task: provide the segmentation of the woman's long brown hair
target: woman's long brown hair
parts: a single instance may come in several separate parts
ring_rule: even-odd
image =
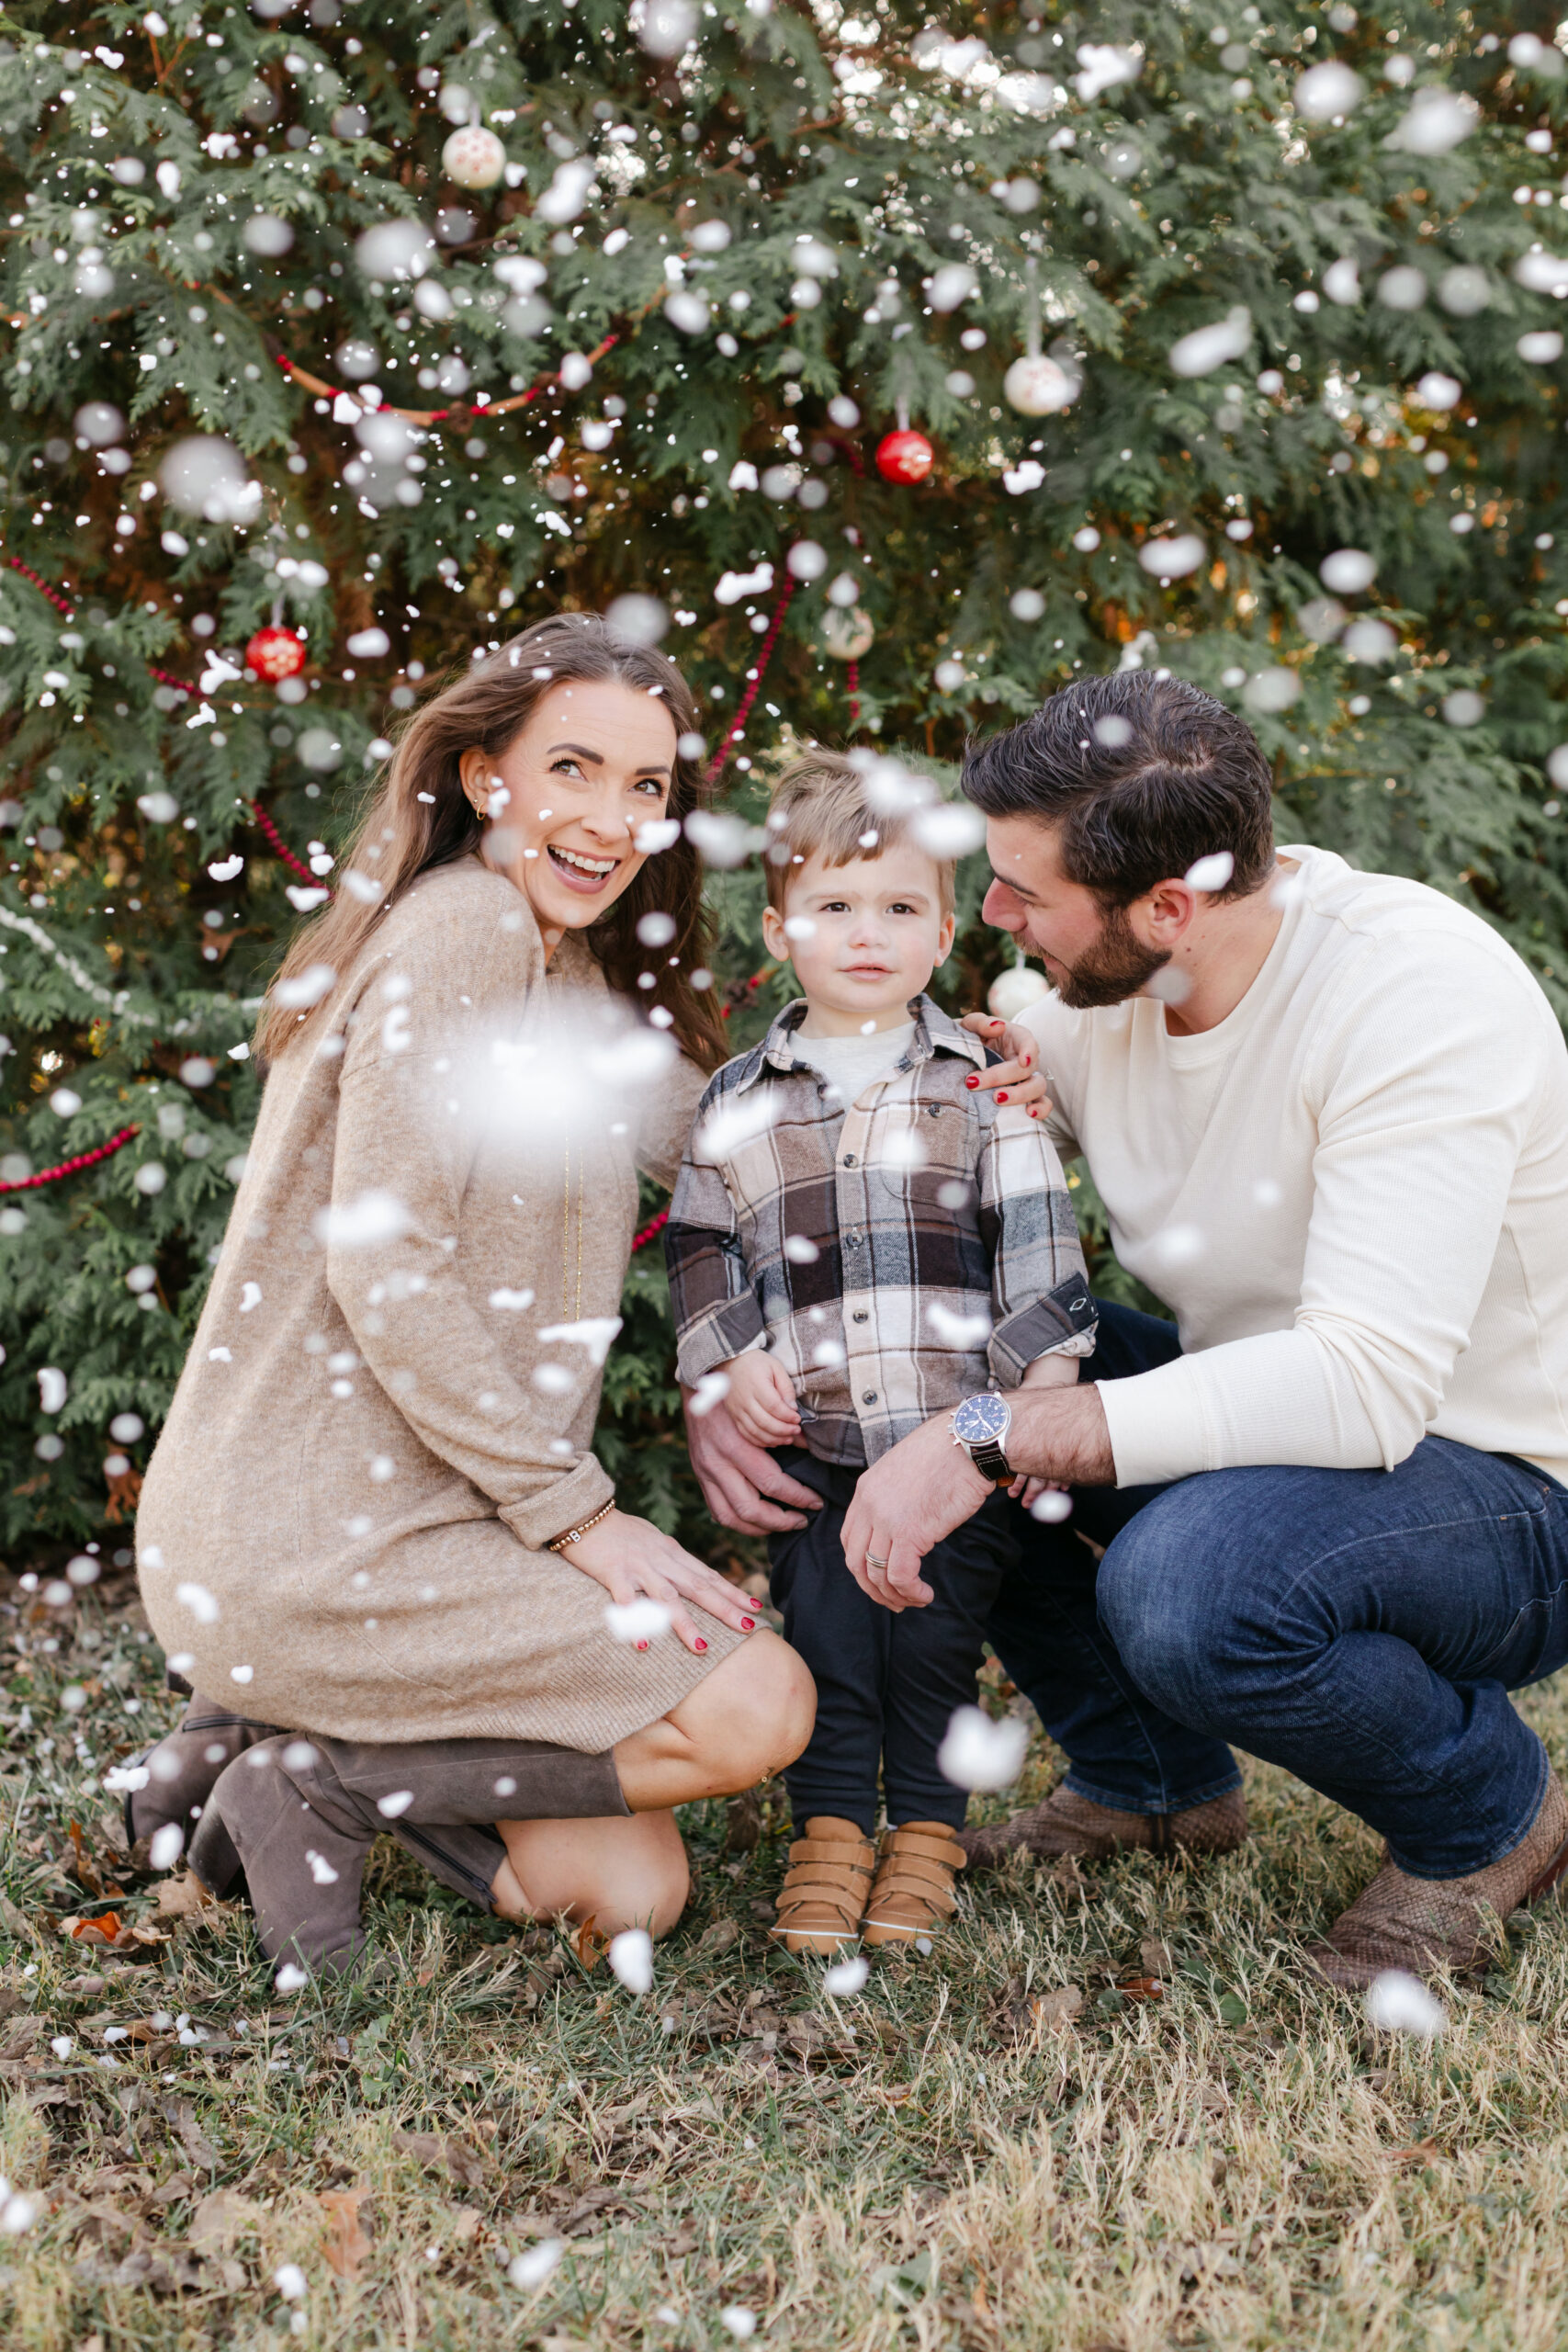
[[[662,697],[679,738],[699,732],[698,710],[687,684],[666,656],[619,635],[598,616],[566,615],[537,624],[442,689],[410,721],[360,820],[340,868],[340,886],[333,904],[303,926],[291,944],[257,1027],[256,1049],[265,1061],[274,1060],[299,1037],[349,975],[376,923],[419,875],[476,852],[484,828],[462,787],[458,762],[473,747],[499,762],[549,685],[614,681]],[[610,985],[645,1013],[663,1005],[681,1049],[706,1071],[726,1058],[727,1046],[713,993],[693,988],[690,973],[706,962],[711,944],[699,853],[682,831],[672,845],[647,860],[611,908],[584,934]],[[331,967],[336,981],[305,1013],[277,1001],[276,984],[321,964]],[[702,786],[698,765],[678,753],[666,814],[681,821],[700,801]],[[639,918],[658,910],[674,920],[674,936],[655,955],[643,950],[636,934]],[[651,989],[637,986],[645,968],[655,975]]]

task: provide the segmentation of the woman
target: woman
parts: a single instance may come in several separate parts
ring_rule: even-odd
[[[445,1881],[507,1917],[569,1912],[604,1931],[673,1924],[688,1887],[674,1805],[745,1787],[800,1752],[815,1711],[807,1671],[727,1582],[645,1521],[622,1513],[590,1444],[637,1214],[636,1167],[670,1182],[705,1076],[724,1054],[711,998],[693,982],[705,943],[699,860],[678,824],[695,801],[695,704],[672,664],[586,616],[541,623],[439,694],[408,727],[346,861],[337,899],[288,956],[257,1037],[270,1071],[252,1152],[192,1351],[145,1483],[139,1521],[141,1586],[155,1633],[197,1688],[185,1724],[153,1753],[131,1809],[136,1836],[198,1816],[190,1866],[220,1895],[244,1871],[266,1951],[337,1968],[359,1949],[359,1878],[373,1836],[389,1827]],[[636,1091],[662,1035],[681,1050]],[[605,1607],[639,1602],[637,1616],[611,1632]]]

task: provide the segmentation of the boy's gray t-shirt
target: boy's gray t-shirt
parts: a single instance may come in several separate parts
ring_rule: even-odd
[[[795,1041],[800,1057],[810,1062],[824,1076],[847,1104],[853,1102],[864,1087],[894,1067],[908,1053],[915,1036],[913,1021],[894,1029],[841,1036],[812,1037],[796,1031]]]

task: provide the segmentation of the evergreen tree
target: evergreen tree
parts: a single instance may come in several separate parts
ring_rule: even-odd
[[[399,717],[439,676],[542,612],[629,598],[698,686],[731,791],[711,844],[735,1043],[748,1043],[786,984],[765,969],[747,827],[781,730],[898,749],[950,774],[969,729],[1006,720],[1078,672],[1157,662],[1245,707],[1277,765],[1281,833],[1423,877],[1479,909],[1568,1008],[1568,935],[1556,749],[1568,572],[1556,435],[1562,382],[1554,147],[1564,87],[1552,32],[1455,7],[1141,5],[998,0],[939,29],[905,0],[803,10],[710,0],[261,1],[61,6],[20,0],[0,19],[5,486],[0,571],[7,853],[0,880],[0,1269],[5,1539],[17,1563],[118,1540],[196,1317],[257,1102],[246,1038],[286,934],[321,890]],[[691,1494],[675,1431],[660,1269],[643,1253],[606,1391],[605,1453],[631,1499],[671,1521]],[[978,926],[973,870],[951,994],[971,1002],[1004,959]],[[923,479],[884,480],[877,451],[906,423],[931,450]],[[97,1151],[92,1166],[31,1187],[29,1176]]]

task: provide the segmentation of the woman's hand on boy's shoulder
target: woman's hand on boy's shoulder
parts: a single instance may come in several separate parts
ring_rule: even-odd
[[[1003,1056],[1002,1060],[975,1072],[965,1082],[973,1090],[992,1091],[999,1102],[1025,1107],[1032,1117],[1047,1118],[1053,1107],[1039,1063],[1039,1044],[1026,1029],[985,1013],[974,1012],[964,1015],[959,1023]]]

